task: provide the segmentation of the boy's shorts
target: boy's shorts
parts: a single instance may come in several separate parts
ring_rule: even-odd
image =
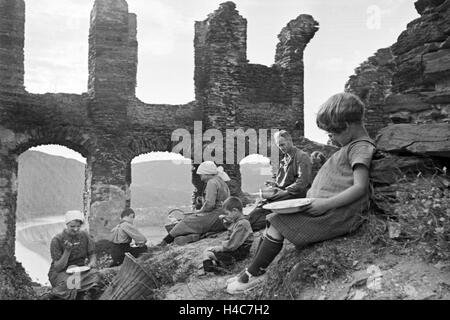
[[[222,265],[226,267],[233,265],[236,261],[240,261],[243,260],[248,257],[250,252],[251,244],[244,244],[234,251],[222,252],[214,252],[214,254],[218,262]]]

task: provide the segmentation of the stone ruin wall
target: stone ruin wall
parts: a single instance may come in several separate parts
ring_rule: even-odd
[[[89,70],[87,90],[84,94],[29,94],[24,87],[24,40],[25,0],[0,0],[0,258],[14,256],[15,236],[15,217],[17,193],[18,156],[31,147],[46,144],[59,144],[77,151],[87,159],[85,174],[84,210],[88,218],[90,231],[97,240],[104,238],[118,221],[120,212],[130,204],[131,160],[138,155],[154,151],[171,151],[174,145],[170,136],[175,129],[184,128],[192,132],[194,120],[203,121],[203,131],[210,128],[227,129],[265,128],[284,129],[293,132],[298,144],[311,145],[301,137],[303,133],[303,50],[318,29],[317,23],[311,16],[301,15],[290,22],[280,33],[273,66],[269,67],[249,63],[246,57],[246,20],[238,13],[233,2],[224,3],[204,21],[195,23],[195,101],[182,105],[156,105],[143,103],[135,95],[137,64],[137,16],[128,12],[128,4],[123,0],[96,0],[91,13],[89,40]],[[234,193],[240,193],[240,178],[239,165],[226,165],[225,168],[234,181]],[[200,183],[193,174],[193,186],[200,191]]]
[[[380,134],[378,141],[379,148],[385,151],[396,152],[408,152],[421,155],[444,157],[450,157],[450,0],[419,0],[414,3],[420,17],[409,23],[406,30],[400,34],[396,43],[390,47],[378,50],[375,54],[357,68],[346,85],[346,90],[354,93],[361,97],[368,107],[366,118],[367,126],[372,138]]]
[[[287,129],[299,140],[304,135],[303,116],[303,51],[318,29],[318,24],[310,15],[300,15],[285,27],[278,36],[279,40],[276,50],[274,64],[270,67],[250,63],[247,59],[247,21],[237,11],[234,2],[225,2],[204,21],[195,23],[195,89],[196,101],[201,114],[204,127],[215,128],[223,131],[227,128],[256,129]],[[240,182],[239,166],[225,164],[224,168],[233,180]],[[197,192],[203,189],[198,179],[195,184]]]

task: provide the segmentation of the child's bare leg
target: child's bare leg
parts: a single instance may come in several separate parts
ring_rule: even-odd
[[[272,238],[283,242],[284,238],[282,235],[274,226],[271,225],[266,229],[265,234],[265,235],[269,235]]]

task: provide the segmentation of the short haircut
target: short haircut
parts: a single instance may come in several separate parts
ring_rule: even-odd
[[[129,208],[125,209],[124,209],[121,214],[121,218],[123,218],[134,214],[135,216],[135,213],[133,209]]]
[[[285,130],[281,130],[274,133],[274,139],[278,140],[281,137],[287,140],[292,141],[292,136]]]
[[[227,198],[223,204],[222,208],[225,210],[230,211],[231,211],[234,209],[236,209],[241,212],[243,211],[243,205],[241,201],[238,197],[233,196],[228,198]]]
[[[319,128],[328,132],[337,133],[344,131],[347,127],[347,123],[363,123],[365,105],[356,95],[349,93],[339,93],[332,96],[321,106],[317,116],[316,123]]]

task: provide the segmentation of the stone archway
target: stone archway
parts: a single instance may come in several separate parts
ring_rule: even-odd
[[[240,168],[242,179],[242,191],[252,194],[258,193],[259,189],[263,187],[265,181],[272,180],[273,175],[277,173],[276,172],[270,162],[270,158],[264,156],[260,154],[252,154],[243,159],[240,163]]]
[[[136,213],[135,225],[147,238],[150,243],[157,244],[166,234],[166,230],[164,226],[170,221],[168,215],[172,210],[176,209],[186,212],[192,212],[192,193],[193,187],[191,183],[191,174],[192,160],[173,153],[161,152],[152,152],[150,153],[142,154],[132,160],[131,165],[130,206]]]
[[[18,157],[29,148],[49,144],[56,144],[67,147],[81,154],[85,157],[89,159],[95,143],[75,129],[65,130],[39,128],[39,130],[32,130],[19,134],[15,134],[11,131],[5,129],[1,130],[0,141],[0,211],[1,226],[0,231],[0,253],[4,252],[8,256],[14,253],[16,217],[18,190]],[[85,183],[83,195],[84,213],[89,217],[89,202],[91,186],[89,177],[92,175],[88,167],[86,167],[85,176]]]

